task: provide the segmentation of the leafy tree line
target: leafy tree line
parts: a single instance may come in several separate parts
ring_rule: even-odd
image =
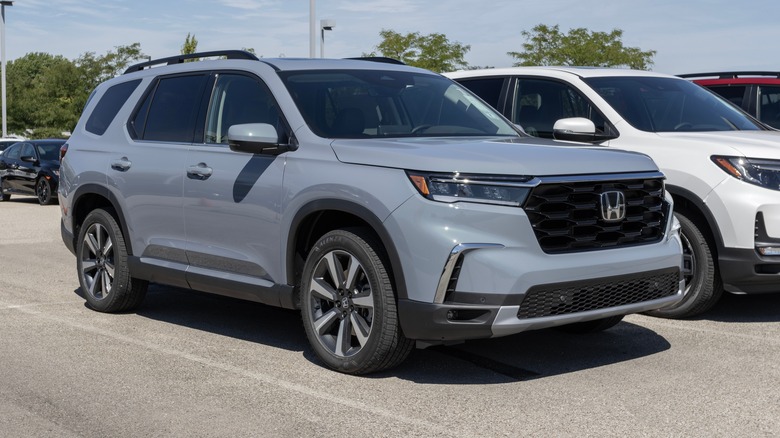
[[[38,52],[30,53],[7,64],[7,123],[9,132],[36,138],[61,136],[61,132],[73,129],[92,90],[100,83],[119,74],[131,63],[146,59],[138,42],[127,46],[119,46],[103,55],[88,51],[72,61],[61,56]],[[561,32],[558,25],[550,26],[540,24],[529,30],[520,32],[525,41],[520,52],[506,52],[516,61],[513,65],[574,65],[649,69],[653,64],[654,50],[644,51],[636,47],[625,47],[622,42],[623,30],[615,29],[610,32],[594,32],[584,28],[571,29],[568,33]],[[440,72],[474,68],[464,60],[471,47],[448,39],[444,34],[436,33],[425,35],[418,32],[403,34],[383,28],[380,32],[381,41],[372,52],[362,55],[391,57],[410,65]],[[182,55],[196,53],[198,42],[194,35],[188,33],[181,48]]]
[[[62,56],[39,52],[30,53],[7,63],[7,122],[8,132],[34,138],[61,137],[63,131],[71,131],[76,124],[89,95],[98,84],[120,73],[131,63],[145,58],[138,42],[127,46],[119,46],[103,55],[98,55],[93,52],[86,52],[74,60],[68,60]]]

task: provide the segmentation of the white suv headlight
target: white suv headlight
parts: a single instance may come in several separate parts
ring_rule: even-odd
[[[780,190],[780,160],[773,160],[739,157],[717,156],[711,156],[712,161],[729,174],[734,177],[743,181],[774,190]]]

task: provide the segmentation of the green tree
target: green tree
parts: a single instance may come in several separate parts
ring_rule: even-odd
[[[78,119],[81,108],[76,109],[74,105],[79,95],[79,76],[72,62],[61,56],[38,52],[34,52],[7,63],[7,124],[10,132],[23,133],[26,129],[51,128],[70,131]]]
[[[185,39],[185,41],[181,48],[181,55],[187,55],[196,53],[197,51],[198,42],[194,35],[188,33]],[[191,62],[196,61],[199,59],[189,59],[184,62]]]
[[[75,60],[71,61],[61,56],[38,52],[30,53],[8,63],[7,68],[8,127],[11,132],[28,135],[31,130],[33,137],[48,136],[52,133],[72,130],[77,122],[89,95],[98,84],[119,74],[133,61],[145,58],[138,42],[127,46],[119,46],[103,55],[97,55],[93,52],[85,53]]]
[[[517,60],[514,66],[547,65],[586,66],[605,67],[626,67],[634,69],[647,70],[653,65],[653,57],[658,52],[654,50],[644,51],[637,47],[625,47],[622,42],[623,31],[619,29],[613,29],[610,33],[590,31],[585,28],[578,28],[572,29],[567,33],[562,33],[558,25],[550,26],[539,24],[530,31],[525,30],[521,32],[526,41],[522,46],[524,51],[507,53]]]
[[[445,72],[469,67],[463,57],[470,49],[470,45],[464,45],[458,42],[451,42],[444,34],[436,33],[423,35],[418,32],[408,33],[404,35],[391,30],[384,29],[379,33],[382,40],[376,49],[381,56],[397,59],[409,65],[427,69],[437,72]],[[363,56],[377,56],[376,51]]]

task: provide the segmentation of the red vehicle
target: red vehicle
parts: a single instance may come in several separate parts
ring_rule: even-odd
[[[727,99],[762,122],[774,128],[780,129],[780,72],[745,71],[747,72],[725,72],[684,74],[679,76],[690,80],[711,90]]]

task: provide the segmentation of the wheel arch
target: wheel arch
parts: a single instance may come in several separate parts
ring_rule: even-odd
[[[74,248],[76,248],[76,244],[82,223],[88,214],[95,209],[100,208],[106,208],[110,209],[112,215],[119,225],[125,238],[125,243],[128,255],[133,255],[131,243],[127,236],[129,236],[126,222],[124,219],[124,213],[116,196],[105,187],[97,184],[86,184],[81,186],[74,192],[71,213],[73,220],[73,230]]]
[[[323,199],[310,202],[299,209],[294,216],[290,226],[286,246],[286,275],[288,284],[295,286],[296,290],[294,300],[298,305],[300,293],[298,289],[299,280],[308,252],[320,237],[331,230],[352,226],[364,226],[370,229],[381,243],[387,255],[392,274],[391,278],[397,294],[397,299],[404,299],[408,297],[405,280],[399,255],[394,243],[383,223],[374,213],[364,206],[340,199]]]
[[[666,189],[672,196],[674,200],[674,211],[684,215],[699,226],[700,230],[710,242],[715,244],[715,248],[719,253],[724,246],[723,239],[715,217],[705,203],[697,196],[692,192],[684,188],[667,184]]]

